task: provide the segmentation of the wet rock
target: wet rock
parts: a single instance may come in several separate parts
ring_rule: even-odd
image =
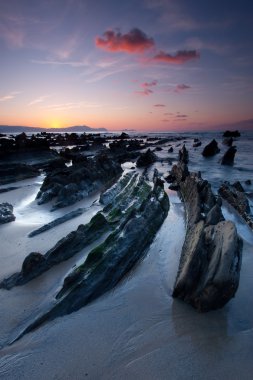
[[[252,181],[249,179],[248,178],[245,182],[246,185],[251,185]]]
[[[42,204],[54,200],[53,210],[59,208],[65,207],[73,204],[87,196],[89,194],[101,190],[110,185],[122,173],[122,169],[119,163],[113,160],[103,153],[102,153],[92,159],[86,159],[83,161],[75,163],[71,166],[60,170],[56,170],[46,176],[38,194],[37,193],[38,204]]]
[[[119,139],[128,139],[131,137],[126,133],[124,132],[123,131],[119,137]]]
[[[223,144],[229,146],[230,148],[233,144],[233,140],[234,141],[232,137],[228,138],[223,139]]]
[[[236,182],[236,183],[232,185],[228,182],[224,182],[218,191],[221,197],[224,199],[235,209],[248,225],[252,230],[253,228],[253,219],[252,217],[248,199],[240,182]]]
[[[218,144],[216,140],[214,138],[209,144],[204,147],[202,154],[205,157],[209,157],[213,156],[221,151],[220,150],[218,147]]]
[[[106,232],[110,231],[110,225],[102,214],[98,212],[91,220],[88,224],[79,226],[76,230],[71,232],[65,237],[58,241],[54,247],[47,251],[45,255],[41,255],[40,253],[33,252],[28,255],[25,259],[22,266],[22,271],[18,272],[3,280],[0,284],[0,288],[8,289],[8,290],[15,286],[23,285],[40,275],[52,267],[72,257],[82,249],[99,238]]]
[[[0,204],[0,224],[8,223],[13,221],[16,219],[13,213],[13,206],[10,204],[6,202]]]
[[[239,284],[239,280],[241,261],[242,242],[237,233],[235,225],[229,221],[224,221],[220,206],[220,201],[217,201],[211,190],[210,184],[201,178],[200,174],[190,173],[185,177],[182,172],[183,170],[182,164],[172,167],[172,173],[175,177],[179,188],[179,192],[184,202],[187,222],[186,235],[181,255],[179,267],[173,293],[173,297],[179,298],[190,304],[199,311],[203,312],[216,309],[222,307],[234,296]]]
[[[150,165],[155,162],[157,158],[155,154],[149,149],[146,152],[141,154],[137,160],[136,165],[138,167],[146,167]]]
[[[22,266],[22,272],[24,276],[28,275],[38,269],[36,268],[39,267],[43,262],[43,265],[45,261],[45,257],[40,253],[36,252],[33,252],[29,254],[25,259]]]
[[[233,165],[234,163],[234,158],[237,151],[236,147],[235,146],[231,146],[225,153],[222,159],[221,164],[224,165]]]
[[[15,163],[3,163],[5,164],[0,164],[0,185],[23,180],[24,179],[35,177],[39,175],[39,170],[35,168],[30,165]]]
[[[227,130],[228,131],[226,131],[223,133],[223,137],[240,137],[241,135],[239,131],[238,130],[232,131]]]
[[[179,162],[181,162],[185,164],[187,164],[189,160],[189,155],[188,151],[185,146],[184,144],[183,146],[179,151]]]
[[[168,153],[172,153],[173,151],[173,147],[171,147],[168,149]]]
[[[202,142],[201,141],[197,141],[193,143],[193,147],[195,148],[201,146],[202,144]],[[194,140],[195,140],[195,139],[194,138]]]

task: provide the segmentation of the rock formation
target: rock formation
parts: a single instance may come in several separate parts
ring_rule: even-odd
[[[177,165],[174,165],[171,173],[174,177],[185,206],[187,224],[185,241],[182,250],[179,268],[173,292],[173,297],[179,298],[190,304],[198,310],[202,312],[217,309],[223,306],[234,296],[238,286],[241,262],[241,256],[242,242],[237,233],[235,225],[229,221],[224,221],[220,206],[221,202],[213,194],[209,183],[201,178],[200,173],[189,173],[186,167],[182,162]]]
[[[228,165],[232,166],[234,163],[234,158],[237,151],[236,147],[235,146],[231,146],[225,153],[221,161],[221,164],[224,165]]]
[[[231,185],[229,182],[224,182],[220,188],[219,189],[219,193],[223,199],[224,199],[235,209],[248,225],[252,230],[253,228],[253,219],[250,208],[248,199],[240,182],[237,182]]]
[[[146,152],[141,154],[137,160],[136,165],[138,167],[146,167],[150,165],[155,162],[157,158],[155,154],[149,149]]]
[[[1,203],[0,206],[0,224],[8,223],[14,221],[15,219],[15,217],[13,213],[13,206],[10,204],[6,202],[7,203]]]
[[[89,194],[103,189],[111,184],[122,173],[122,169],[119,163],[116,162],[111,159],[105,154],[102,153],[92,159],[84,158],[81,162],[77,162],[72,165],[61,170],[56,170],[46,176],[38,194],[37,193],[38,204],[46,203],[52,200],[56,200],[52,208],[55,209],[71,205],[82,199]]]
[[[93,218],[99,218],[99,228],[110,228],[111,232],[104,242],[91,251],[84,262],[73,270],[63,281],[62,287],[56,297],[56,301],[50,310],[30,323],[28,327],[20,333],[16,340],[26,333],[33,330],[42,324],[59,316],[71,313],[84,306],[115,286],[121,279],[145,253],[156,233],[166,217],[169,209],[169,202],[168,197],[164,190],[162,181],[156,177],[153,189],[142,177],[134,172],[122,178],[123,183],[118,187],[114,185],[111,190],[107,191],[107,195],[101,198],[104,204],[103,214],[99,213]],[[87,226],[79,227],[77,231],[72,233],[60,242],[43,257],[37,253],[32,253],[26,258],[21,272],[15,276],[30,276],[34,277],[39,268],[44,266],[49,259],[54,260],[63,255],[80,249],[80,244],[84,245],[83,239],[89,236],[94,240],[94,235],[102,235],[97,225],[93,223],[92,234],[87,234]],[[1,287],[11,288],[14,276],[3,281]],[[77,234],[78,230],[81,235],[77,240]],[[26,269],[30,267],[32,271]]]
[[[216,140],[214,138],[209,144],[205,146],[202,152],[202,155],[205,157],[209,157],[213,156],[221,151],[220,150],[218,147],[218,144]]]

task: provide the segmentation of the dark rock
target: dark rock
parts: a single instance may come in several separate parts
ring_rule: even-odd
[[[169,185],[169,189],[174,191],[178,191],[179,190],[179,186],[175,183],[173,183]]]
[[[233,184],[232,185],[237,191],[241,192],[245,192],[245,191],[242,185],[239,181],[237,181]]]
[[[124,132],[123,131],[119,137],[119,139],[127,139],[131,137],[126,133]]]
[[[215,202],[215,198],[208,182],[203,180],[199,174],[189,173],[182,182],[183,173],[179,174],[183,169],[181,164],[172,168],[172,172],[177,180],[180,194],[184,202],[186,212],[187,224],[185,241],[182,250],[178,272],[173,292],[173,297],[179,298],[190,304],[199,311],[207,311],[216,309],[224,306],[235,294],[238,287],[241,262],[242,241],[238,236],[235,225],[232,222],[224,220],[220,207],[220,201]]]
[[[233,185],[232,185],[227,182],[223,183],[218,192],[219,192],[220,196],[224,199],[235,209],[248,225],[252,230],[253,228],[253,219],[251,213],[248,199],[241,184],[237,182]]]
[[[234,163],[234,158],[237,151],[236,147],[235,146],[231,146],[225,153],[222,159],[221,164],[224,165],[233,165]]]
[[[160,147],[156,147],[155,150],[158,151],[162,151],[162,148]]]
[[[239,131],[238,130],[234,131],[230,131],[228,130],[223,133],[223,137],[240,137],[241,135]]]
[[[41,253],[35,252],[33,252],[29,254],[25,259],[22,266],[22,272],[24,276],[28,275],[38,268],[38,266],[45,262],[45,258]]]
[[[233,140],[234,141],[232,137],[228,138],[223,139],[223,144],[229,146],[230,148],[233,144]]]
[[[18,181],[29,178],[34,177],[39,175],[39,171],[30,165],[14,163],[7,163],[3,164],[0,164],[0,185]]]
[[[69,314],[79,309],[111,289],[115,286],[136,263],[139,260],[143,257],[148,247],[153,240],[156,233],[162,224],[168,213],[169,207],[169,202],[168,197],[159,183],[155,183],[153,189],[145,182],[144,178],[140,176],[134,180],[132,186],[126,186],[122,189],[123,193],[114,198],[114,208],[107,214],[107,218],[117,210],[121,214],[118,225],[102,244],[93,249],[82,264],[75,268],[73,272],[68,275],[56,297],[56,302],[52,304],[50,310],[33,321],[21,333],[16,339],[40,326],[42,324],[63,315]],[[126,206],[126,194],[131,195]]]
[[[218,144],[216,140],[214,138],[209,144],[204,147],[202,154],[204,157],[208,157],[213,156],[221,151],[220,150],[218,147]]]
[[[252,181],[249,179],[245,181],[246,186],[247,185],[251,185]]]
[[[108,186],[122,173],[122,169],[119,163],[113,160],[103,153],[101,153],[92,159],[86,159],[81,162],[75,163],[71,166],[60,170],[56,170],[46,176],[38,194],[37,193],[38,204],[42,204],[50,201],[55,198],[55,202],[53,206],[53,209],[65,207],[75,203],[89,194],[103,189]]]
[[[183,146],[179,151],[179,161],[185,164],[187,164],[189,160],[189,154],[184,144]]]
[[[157,158],[155,154],[149,149],[146,152],[141,154],[137,160],[136,165],[138,167],[146,167],[150,165],[155,162]]]
[[[13,213],[13,206],[10,204],[6,202],[7,203],[1,203],[0,206],[0,224],[8,223],[14,221],[15,219],[15,217]]]
[[[195,143],[194,141],[193,146],[195,148],[201,146],[202,144],[202,142],[197,139],[194,139]],[[198,141],[195,141],[196,140]]]
[[[171,147],[168,149],[168,153],[172,153],[173,151],[173,147]]]

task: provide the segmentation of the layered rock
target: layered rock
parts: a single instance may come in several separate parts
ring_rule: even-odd
[[[100,154],[93,159],[84,158],[81,162],[74,163],[71,167],[67,167],[62,170],[56,170],[46,176],[38,194],[37,193],[38,204],[43,204],[55,199],[53,209],[64,207],[71,205],[82,199],[89,194],[100,190],[100,191],[109,186],[121,174],[122,170],[120,164],[112,160],[105,154]]]
[[[64,279],[62,287],[56,297],[56,301],[50,310],[31,323],[18,337],[17,339],[26,333],[36,328],[43,323],[53,319],[59,316],[71,313],[84,306],[115,286],[122,278],[145,253],[147,248],[152,241],[156,233],[166,217],[169,209],[169,201],[167,195],[164,190],[162,181],[156,178],[153,188],[146,182],[142,176],[133,174],[128,179],[123,186],[119,186],[117,194],[115,196],[115,186],[112,190],[112,196],[107,195],[104,199],[105,207],[103,211],[105,222],[110,225],[112,231],[102,244],[93,249],[88,255],[85,261],[77,267]],[[61,246],[59,246],[60,251],[67,251]]]
[[[13,213],[13,206],[10,204],[6,202],[0,204],[0,224],[8,223],[14,221],[15,219],[15,217]]]
[[[182,250],[178,272],[173,292],[173,297],[179,298],[190,304],[198,310],[202,312],[216,309],[222,307],[234,296],[239,284],[239,277],[240,273],[242,241],[238,236],[235,225],[229,221],[225,221],[220,208],[221,203],[213,194],[209,183],[201,178],[200,173],[197,174],[188,172],[184,164],[180,163],[172,167],[172,173],[179,188],[180,194],[184,202],[186,214],[186,235],[184,244]]]
[[[202,155],[205,157],[209,157],[213,156],[218,153],[220,152],[217,141],[214,138],[210,143],[205,146],[202,152]]]
[[[248,199],[240,182],[237,182],[231,185],[229,182],[224,182],[220,188],[219,189],[219,193],[223,199],[224,199],[235,209],[248,225],[252,230],[253,228],[253,220]]]
[[[29,178],[35,177],[39,175],[39,170],[30,165],[15,163],[3,163],[5,164],[0,164],[0,185],[1,185],[18,181],[23,180]]]

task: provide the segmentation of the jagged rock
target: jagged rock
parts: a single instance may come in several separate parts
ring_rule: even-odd
[[[224,220],[220,207],[220,200],[217,201],[211,190],[210,184],[202,179],[200,174],[190,173],[186,176],[182,173],[184,169],[182,163],[172,167],[172,173],[175,177],[178,185],[180,194],[184,202],[187,222],[185,241],[182,250],[179,267],[173,293],[173,297],[179,298],[190,304],[199,311],[207,311],[216,309],[225,305],[235,294],[238,287],[241,262],[242,241],[238,236],[235,225],[232,222]]]
[[[131,137],[127,134],[128,133],[123,132],[122,132],[120,136],[117,138],[122,139],[127,139]]]
[[[150,165],[155,162],[157,158],[155,154],[149,149],[146,152],[141,154],[137,160],[136,165],[138,167],[145,167]]]
[[[13,221],[16,219],[13,213],[13,206],[10,204],[6,202],[0,204],[0,224],[8,223]]]
[[[235,146],[231,146],[225,153],[222,159],[221,164],[224,165],[233,165],[234,163],[234,158],[237,151],[236,147]]]
[[[173,151],[173,147],[171,147],[168,149],[168,153],[172,153]]]
[[[60,170],[56,170],[46,176],[38,194],[37,193],[38,204],[42,204],[50,201],[55,198],[55,202],[53,206],[53,210],[57,208],[65,207],[75,203],[93,192],[101,190],[108,186],[122,173],[122,169],[119,163],[111,159],[106,154],[102,153],[92,159],[86,159],[83,161],[75,163],[71,166]]]
[[[228,182],[224,182],[218,191],[222,198],[226,200],[239,214],[245,221],[249,226],[252,230],[253,228],[253,220],[250,209],[249,202],[243,188],[240,183],[241,182],[236,182],[236,183],[232,185]]]
[[[98,212],[91,220],[88,224],[79,226],[76,231],[72,231],[65,237],[58,241],[54,247],[47,251],[45,255],[38,253],[30,253],[25,259],[22,266],[22,271],[15,273],[8,278],[4,279],[0,284],[0,288],[10,289],[15,286],[23,285],[42,274],[53,266],[72,257],[83,248],[97,239],[101,237],[102,234],[110,230],[110,225],[102,214]]]
[[[201,146],[202,144],[202,142],[201,141],[197,141],[193,143],[193,147],[195,148]],[[194,140],[195,140],[195,139],[194,138]],[[198,140],[198,139],[197,138],[197,140]]]
[[[56,297],[56,301],[51,305],[49,310],[33,321],[25,328],[15,340],[38,327],[43,323],[64,315],[71,313],[79,309],[114,287],[122,278],[144,255],[148,246],[150,245],[156,233],[166,217],[169,209],[169,199],[160,181],[156,180],[153,188],[145,181],[143,176],[138,175],[131,184],[128,182],[113,200],[113,205],[108,209],[108,205],[103,209],[106,214],[106,218],[113,227],[116,211],[119,219],[117,225],[103,243],[98,246],[91,251],[84,262],[73,270],[63,281],[63,285]],[[65,247],[61,245],[57,247],[63,252],[66,251]],[[69,246],[73,244],[69,240]],[[95,228],[94,232],[98,230]]]
[[[214,138],[209,144],[204,147],[202,154],[204,157],[208,157],[213,156],[221,151],[220,150],[218,147],[218,144],[216,140]]]
[[[189,155],[188,151],[185,146],[184,144],[183,146],[179,151],[179,162],[181,162],[185,164],[187,164],[189,160]]]
[[[29,233],[28,237],[33,237],[44,232],[49,230],[63,223],[81,215],[84,211],[84,209],[82,208],[77,208],[79,209],[70,212],[63,216],[56,219],[49,223],[48,223],[37,229],[32,231],[33,232]]]
[[[230,131],[228,130],[223,133],[223,137],[240,137],[241,135],[239,131],[238,130],[234,131]]]
[[[30,165],[14,163],[3,163],[5,164],[0,164],[0,185],[18,181],[29,178],[34,177],[39,175],[39,170],[35,168]]]

